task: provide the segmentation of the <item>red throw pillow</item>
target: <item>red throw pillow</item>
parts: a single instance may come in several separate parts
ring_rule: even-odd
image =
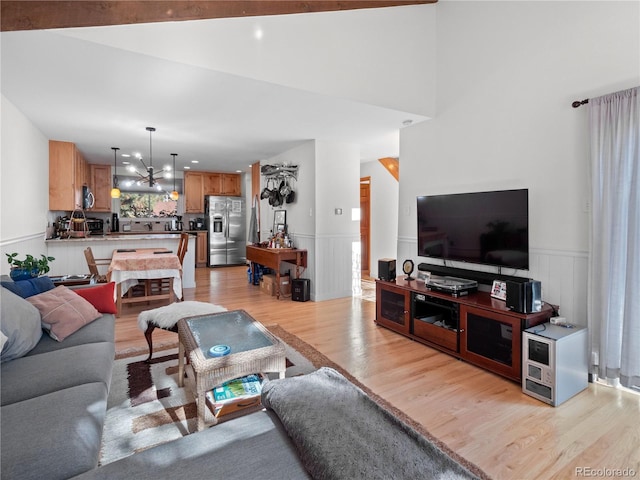
[[[115,282],[111,282],[109,283],[103,284],[93,287],[75,289],[74,292],[81,296],[89,302],[101,313],[106,313],[117,314],[117,308],[114,299]]]

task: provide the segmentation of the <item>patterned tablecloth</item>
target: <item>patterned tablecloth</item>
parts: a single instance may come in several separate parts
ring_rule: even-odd
[[[155,248],[157,249],[114,250],[108,272],[109,278],[117,284],[121,284],[122,296],[141,279],[173,278],[173,289],[177,299],[182,297],[181,265],[177,255],[166,250]]]

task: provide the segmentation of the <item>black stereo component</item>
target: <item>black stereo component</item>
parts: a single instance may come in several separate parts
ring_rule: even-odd
[[[297,279],[293,279],[291,282],[292,298],[293,301],[305,302],[310,300],[310,279],[302,278]]]
[[[385,281],[396,281],[396,260],[388,258],[378,259],[378,279]]]
[[[529,313],[540,312],[542,308],[541,291],[541,281],[530,280],[523,282],[506,281],[506,307],[514,311],[521,313]]]

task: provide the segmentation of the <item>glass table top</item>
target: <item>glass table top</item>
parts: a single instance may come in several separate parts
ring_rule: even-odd
[[[186,319],[186,323],[202,353],[205,358],[214,358],[208,353],[213,346],[224,345],[230,347],[229,354],[244,352],[274,345],[273,341],[266,335],[255,320],[243,310],[237,310]]]

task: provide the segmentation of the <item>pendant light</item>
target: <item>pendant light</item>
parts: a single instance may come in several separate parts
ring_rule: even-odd
[[[173,157],[173,190],[170,194],[170,199],[176,201],[178,200],[179,196],[179,195],[176,189],[176,156],[179,154],[173,153],[169,154]]]
[[[115,199],[120,198],[121,192],[119,188],[118,187],[119,181],[116,172],[116,159],[117,151],[120,149],[116,147],[111,147],[114,152],[114,158],[113,181],[113,187],[111,190],[111,198]]]

